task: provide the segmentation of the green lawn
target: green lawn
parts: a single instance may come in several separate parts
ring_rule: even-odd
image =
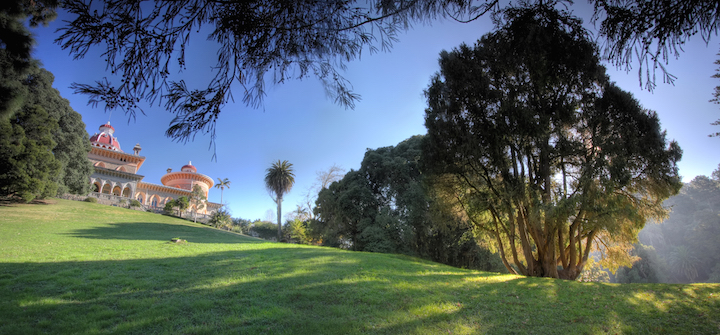
[[[626,285],[583,283],[522,277],[465,270],[402,256],[352,252],[328,248],[272,243],[204,227],[190,222],[158,215],[89,203],[54,200],[52,205],[0,205],[0,334],[68,333],[277,334],[407,334],[470,334],[495,333],[576,334],[619,333],[720,334],[720,284],[673,285]],[[183,245],[169,242],[176,237],[189,241]]]

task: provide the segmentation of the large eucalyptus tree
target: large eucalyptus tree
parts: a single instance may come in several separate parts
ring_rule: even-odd
[[[510,8],[505,11],[498,30],[482,37],[473,48],[464,44],[451,52],[441,52],[440,71],[434,76],[426,93],[429,106],[426,111],[428,133],[427,162],[434,172],[443,176],[437,186],[446,201],[453,204],[458,218],[473,224],[496,246],[508,271],[524,275],[574,279],[582,272],[591,251],[601,251],[606,267],[629,263],[628,251],[647,219],[666,215],[661,201],[678,192],[681,185],[676,164],[683,153],[676,142],[667,143],[656,113],[642,108],[636,99],[610,82],[599,62],[597,49],[578,19],[552,8],[545,3],[523,8]]]

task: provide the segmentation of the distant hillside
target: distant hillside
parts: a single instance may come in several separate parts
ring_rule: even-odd
[[[669,284],[614,284],[584,283],[506,275],[458,269],[405,256],[345,251],[337,249],[267,242],[156,214],[82,202],[55,200],[46,205],[0,205],[0,334],[68,333],[267,334],[463,334],[534,333],[538,334],[599,333],[717,333],[720,329],[720,284],[673,285]],[[175,238],[188,242],[170,242]]]

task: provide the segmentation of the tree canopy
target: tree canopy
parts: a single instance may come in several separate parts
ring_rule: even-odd
[[[34,40],[25,25],[27,21],[33,27],[42,24],[47,24],[56,17],[55,9],[58,5],[58,0],[39,0],[35,1],[21,0],[3,1],[0,5],[0,118],[7,118],[20,109],[28,96],[28,91],[21,83],[30,72],[37,66],[36,61],[31,56],[32,47]]]
[[[600,36],[605,42],[605,57],[618,66],[629,69],[635,61],[638,66],[638,76],[648,89],[652,89],[656,84],[656,69],[661,69],[663,82],[673,83],[675,76],[667,72],[664,66],[672,58],[678,58],[684,44],[692,37],[698,34],[707,44],[713,35],[717,35],[720,21],[720,8],[717,1],[709,0],[593,0],[595,7],[594,21],[600,22]]]
[[[66,99],[62,98],[57,90],[52,87],[54,78],[51,72],[33,66],[19,83],[29,95],[24,99],[19,110],[6,118],[0,119],[3,129],[0,139],[3,152],[0,156],[2,188],[2,195],[18,195],[27,201],[40,197],[61,195],[66,193],[79,194],[88,194],[90,187],[88,180],[93,168],[86,155],[90,150],[89,138],[80,114],[73,110]]]
[[[197,218],[197,212],[205,208],[206,206],[207,197],[205,196],[205,192],[199,184],[193,185],[191,193],[188,198],[189,206],[193,211],[193,216],[195,222]]]
[[[311,235],[325,245],[363,251],[408,254],[455,266],[501,272],[502,268],[498,258],[476,240],[471,226],[457,223],[454,218],[443,214],[436,206],[434,192],[426,187],[428,175],[423,172],[423,136],[415,136],[396,145],[367,151],[359,169],[350,171],[340,180],[321,190],[317,199],[315,210],[316,218],[310,221]]]
[[[380,1],[338,0],[317,2],[312,0],[292,1],[263,0],[243,1],[192,0],[174,1],[105,1],[69,0],[63,2],[64,8],[74,16],[62,30],[58,43],[77,58],[84,58],[91,49],[99,48],[112,75],[98,80],[94,84],[82,83],[75,84],[76,91],[88,94],[91,103],[102,104],[109,109],[122,109],[132,117],[142,111],[141,102],[162,105],[176,115],[165,135],[180,141],[192,140],[197,133],[210,134],[212,143],[215,137],[215,125],[225,105],[234,98],[233,91],[240,91],[243,103],[251,108],[262,104],[266,85],[314,76],[322,82],[328,95],[340,105],[352,108],[359,97],[342,74],[347,63],[360,57],[363,51],[389,50],[401,32],[416,24],[423,24],[442,17],[468,23],[486,14],[499,12],[503,3],[498,0],[400,0]],[[645,82],[650,89],[655,85],[655,68],[660,67],[666,80],[671,82],[674,77],[666,72],[663,67],[690,37],[698,33],[707,40],[717,32],[717,9],[714,1],[654,0],[590,0],[595,6],[593,20],[600,23],[600,35],[605,42],[605,56],[617,65],[630,67],[637,61],[642,82],[642,71],[647,71]],[[185,70],[188,42],[200,34],[217,47],[217,58],[210,61],[213,71],[213,78],[198,87],[173,78],[174,72]],[[573,4],[569,1],[527,1],[519,3],[528,6],[537,3],[553,6],[557,3]]]
[[[492,0],[471,7],[469,1],[459,0],[445,1],[433,0],[353,1],[337,0],[320,2],[312,0],[290,1],[263,0],[243,1],[190,0],[180,1],[105,1],[94,3],[81,0],[67,0],[62,5],[76,18],[63,27],[59,43],[77,58],[83,58],[93,46],[101,46],[109,70],[121,77],[119,83],[105,78],[93,84],[76,84],[77,91],[89,94],[93,103],[103,103],[108,109],[121,108],[132,116],[140,109],[139,102],[164,103],[176,116],[167,132],[168,136],[185,142],[199,132],[210,133],[214,139],[215,123],[225,104],[233,98],[233,83],[239,84],[243,103],[251,107],[259,106],[264,96],[266,82],[281,83],[288,79],[315,76],[324,84],[327,94],[342,106],[352,107],[359,98],[341,72],[349,61],[360,57],[363,50],[375,51],[389,49],[400,31],[408,28],[411,23],[426,21],[446,13],[485,12],[495,7],[499,0]],[[176,66],[185,70],[187,43],[200,31],[207,32],[207,40],[217,45],[217,61],[213,67],[214,76],[206,86],[195,89],[182,80],[171,80],[169,76]]]
[[[580,275],[591,251],[596,247],[602,252],[605,265],[614,269],[620,264],[629,264],[627,253],[647,219],[666,216],[661,202],[677,192],[681,186],[676,163],[683,154],[676,142],[666,140],[655,113],[643,109],[634,98],[611,83],[600,64],[597,50],[578,20],[567,13],[541,4],[530,7],[506,9],[498,31],[483,36],[473,48],[463,45],[451,52],[440,53],[440,72],[433,77],[427,91],[426,124],[429,138],[426,153],[431,171],[441,176],[436,185],[445,201],[453,205],[458,218],[476,225],[486,238],[493,240],[508,271],[525,275],[573,279]]]
[[[24,24],[35,26],[47,23],[56,17],[55,9],[58,4],[57,0],[45,0],[23,1],[5,1],[0,4],[0,126],[2,130],[0,137],[0,166],[0,195],[17,195],[26,201],[39,197],[53,196],[66,193],[85,194],[90,190],[88,180],[93,168],[86,155],[90,149],[89,139],[80,115],[71,108],[68,101],[60,96],[59,92],[52,87],[54,78],[51,73],[41,68],[31,54],[34,40]]]

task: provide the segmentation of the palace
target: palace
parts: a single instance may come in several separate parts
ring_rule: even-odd
[[[178,171],[174,172],[170,168],[161,179],[161,184],[148,183],[143,181],[144,176],[137,174],[146,158],[139,155],[142,148],[137,143],[133,149],[133,154],[123,152],[117,139],[114,135],[115,130],[109,122],[100,126],[99,132],[90,137],[91,150],[88,154],[88,159],[94,164],[94,172],[90,177],[90,183],[94,186],[92,195],[101,200],[105,200],[111,203],[116,203],[122,200],[128,201],[134,199],[140,202],[144,208],[160,212],[167,202],[182,196],[189,196],[194,185],[199,185],[207,197],[210,189],[214,183],[212,178],[197,172],[197,168],[189,162]],[[198,209],[193,208],[189,209],[204,217],[218,210],[223,205],[216,203],[206,202],[206,207]]]

